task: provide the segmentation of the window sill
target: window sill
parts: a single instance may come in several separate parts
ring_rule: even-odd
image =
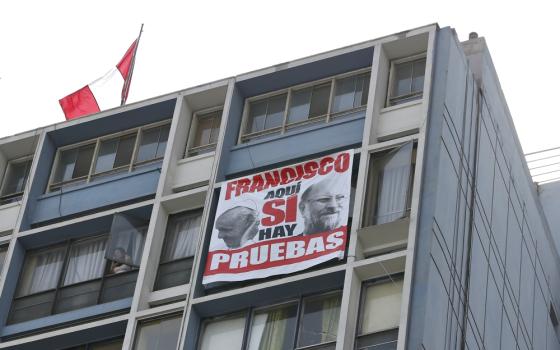
[[[160,169],[162,164],[161,161],[159,161],[152,164],[144,165],[139,168],[135,169],[130,172],[123,173],[119,173],[112,176],[109,176],[83,184],[78,185],[71,187],[59,189],[52,192],[46,193],[38,197],[38,200],[44,199],[61,195],[81,190],[85,188],[89,188],[101,185],[107,183],[130,177],[137,176],[146,173],[152,172],[157,169]]]
[[[180,164],[184,164],[192,161],[196,161],[200,159],[211,158],[209,157],[214,157],[216,153],[215,151],[211,151],[211,152],[200,154],[198,155],[190,156],[183,158],[178,161],[178,165]]]
[[[420,99],[417,99],[400,104],[395,105],[382,108],[380,112],[381,114],[395,110],[406,108],[415,105],[423,103],[423,98],[418,98]]]
[[[394,221],[378,225],[364,227],[358,230],[358,238],[362,247],[362,252],[365,257],[373,256],[403,248],[407,246],[408,236],[408,231],[410,220],[409,216]]]
[[[151,293],[148,299],[148,304],[152,307],[157,306],[168,303],[182,300],[186,298],[189,292],[190,283],[177,286],[173,287],[155,291]]]
[[[351,122],[355,120],[362,119],[365,117],[365,109],[353,112],[347,115],[337,117],[333,119],[327,123],[312,124],[306,127],[302,127],[301,129],[290,130],[283,134],[277,135],[271,135],[269,138],[264,135],[261,138],[249,140],[246,142],[235,145],[230,150],[238,150],[243,149],[257,145],[275,141],[291,137],[296,135],[303,134],[316,130],[317,130]]]
[[[15,207],[21,205],[22,201],[21,199],[19,200],[14,202],[8,203],[1,205],[0,206],[0,210],[8,209],[12,207]]]

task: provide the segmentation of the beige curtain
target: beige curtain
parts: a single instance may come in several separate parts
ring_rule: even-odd
[[[285,341],[285,337],[288,318],[287,315],[287,308],[280,308],[275,310],[268,312],[266,323],[259,345],[259,350],[282,350]]]
[[[335,295],[326,299],[325,299],[323,303],[322,322],[321,343],[335,341],[337,336],[338,322],[339,322],[340,304],[341,300],[340,295]]]

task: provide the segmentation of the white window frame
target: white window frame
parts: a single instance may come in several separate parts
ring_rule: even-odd
[[[332,113],[332,108],[334,101],[336,85],[336,81],[349,77],[363,75],[370,73],[370,84],[371,82],[371,66],[353,71],[336,75],[326,78],[292,86],[288,88],[250,97],[245,99],[240,131],[238,138],[238,144],[244,143],[256,138],[270,134],[284,134],[292,128],[315,123],[325,119],[325,123],[329,123],[332,119],[361,110],[365,110],[368,104],[336,113]],[[327,114],[288,124],[287,120],[293,91],[295,91],[324,84],[331,83]],[[282,125],[278,127],[263,130],[254,132],[247,132],[249,120],[250,104],[258,101],[277,96],[287,94],[284,110]]]
[[[86,184],[91,182],[93,178],[112,173],[120,172],[126,169],[126,172],[131,172],[135,167],[161,160],[163,157],[156,158],[140,162],[136,161],[140,144],[142,133],[145,130],[166,125],[171,123],[170,119],[165,120],[110,134],[58,148],[56,153],[47,188],[47,193],[54,192],[62,189],[64,185],[84,179]],[[111,169],[107,171],[98,173],[93,173],[97,162],[98,154],[101,142],[111,139],[127,135],[136,133],[136,137],[130,164],[120,167]],[[56,171],[59,165],[59,161],[61,153],[68,150],[84,146],[90,145],[95,144],[92,158],[89,170],[87,175],[82,177],[56,183],[53,182]],[[54,189],[52,189],[53,186],[58,186]]]
[[[422,98],[424,93],[424,89],[418,92],[405,95],[397,96],[392,96],[392,93],[395,83],[396,65],[409,62],[418,61],[422,59],[426,59],[427,55],[426,52],[414,55],[403,58],[392,60],[390,64],[389,80],[387,89],[385,107],[389,107],[399,105],[398,103],[394,103],[393,100],[410,99],[402,103],[414,101]],[[424,79],[425,77],[426,69],[424,73]]]
[[[189,130],[187,146],[185,152],[185,158],[190,157],[208,152],[214,151],[217,145],[217,142],[197,146],[193,146],[196,134],[198,130],[199,118],[203,118],[207,115],[211,113],[216,112],[221,110],[222,114],[220,117],[220,124],[217,130],[218,136],[221,128],[221,123],[223,116],[224,106],[220,105],[200,110],[193,113],[191,123]]]
[[[33,159],[33,155],[28,155],[26,156],[9,160],[6,165],[0,188],[0,204],[4,200],[19,196],[23,196],[24,193],[27,186],[27,182],[29,179],[29,175],[31,175],[31,169],[32,163],[28,166],[30,166],[29,172],[22,191],[14,193],[3,195],[2,194],[6,185],[7,177],[8,173],[10,169],[13,164],[21,163],[29,161]]]

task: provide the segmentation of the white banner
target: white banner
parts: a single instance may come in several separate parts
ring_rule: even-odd
[[[305,162],[228,181],[222,186],[214,223],[202,284],[230,281],[240,281],[296,272],[335,258],[342,259],[345,253],[353,155],[352,151],[345,151]]]

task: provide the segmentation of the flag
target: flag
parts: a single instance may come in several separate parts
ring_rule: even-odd
[[[134,65],[135,55],[140,37],[138,37],[129,48],[118,64],[100,78],[69,95],[59,100],[61,106],[67,120],[84,116],[121,105],[125,103],[127,98]]]

